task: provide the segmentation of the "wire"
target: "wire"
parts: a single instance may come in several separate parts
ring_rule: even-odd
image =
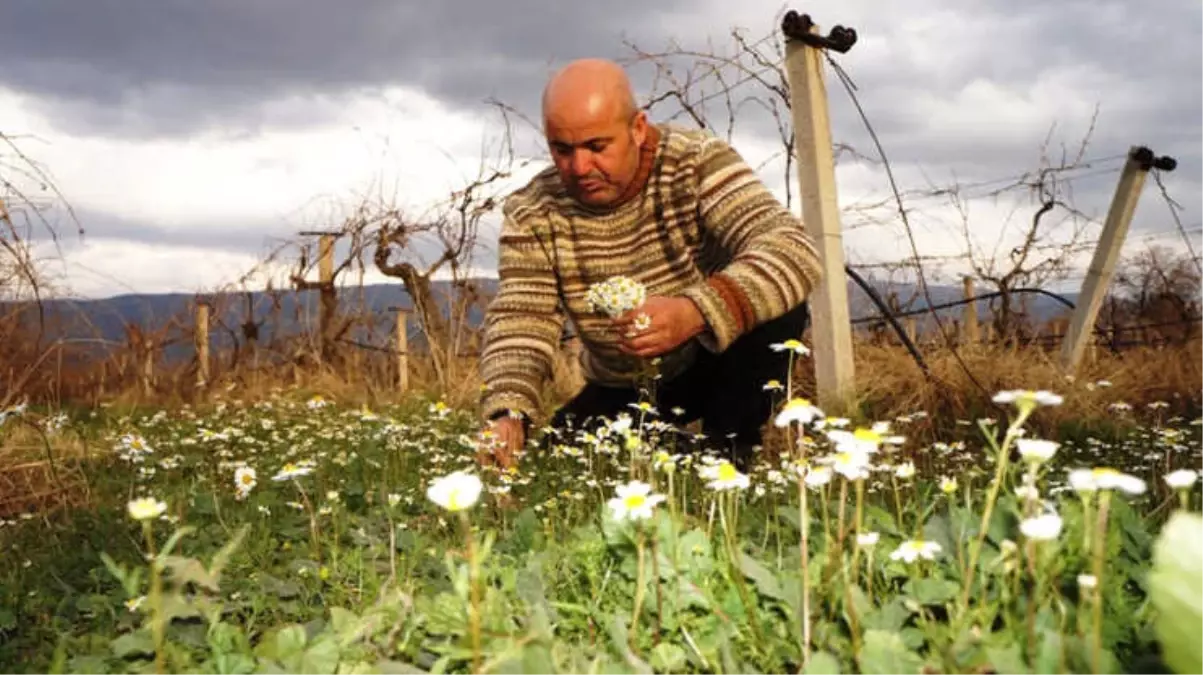
[[[922,371],[931,378],[931,372],[919,351],[904,329],[899,325],[895,315],[890,312],[888,307],[876,290],[849,266],[845,266],[846,273],[861,287],[890,323]],[[852,325],[858,321],[851,321]]]
[[[854,91],[855,87],[850,78],[840,65],[834,61],[828,53],[823,51],[825,58],[835,71],[857,110],[880,156],[899,210],[915,260],[918,262],[921,258],[893,173],[891,166],[874,128],[868,119]],[[939,315],[935,310],[931,310],[941,334],[961,369],[974,385],[986,396],[989,392],[980,382],[964,362],[947,332]],[[921,288],[929,306],[935,304],[932,300],[921,264],[917,264],[916,268]]]
[[[1161,170],[1154,169],[1152,172],[1156,183],[1160,190],[1161,194],[1169,209],[1178,231],[1181,236],[1194,263],[1201,276],[1203,276],[1203,265],[1194,250],[1192,243],[1185,230],[1177,211],[1179,207],[1168,194],[1167,190],[1161,178]]]

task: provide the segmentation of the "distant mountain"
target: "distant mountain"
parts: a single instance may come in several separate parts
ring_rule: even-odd
[[[173,339],[167,357],[192,355],[191,315],[200,296],[215,308],[211,318],[212,348],[217,349],[233,344],[235,334],[241,339],[241,325],[248,319],[248,297],[240,292],[198,296],[191,294],[132,294],[94,300],[51,300],[43,304],[50,337],[98,345],[126,342],[127,325],[153,333],[173,324]],[[319,292],[284,290],[271,295],[262,291],[249,293],[250,315],[259,326],[259,340],[264,343],[274,338],[298,334],[317,323],[319,312]],[[372,318],[371,324],[356,331],[349,339],[382,346],[391,338],[395,319],[391,308],[413,309],[412,299],[400,283],[338,289],[340,313],[365,314]],[[927,302],[916,286],[907,284],[873,285],[884,302],[893,291],[903,311],[926,310]],[[850,279],[848,283],[850,314],[860,329],[872,324],[866,320],[882,316],[868,295]],[[1065,313],[1069,308],[1049,296],[1033,295],[1027,297],[1029,315],[1041,323]],[[932,302],[937,306],[962,299],[960,287],[928,286]],[[497,279],[483,278],[475,280],[479,292],[487,298],[496,293]],[[445,312],[451,286],[448,282],[434,282],[434,290]],[[410,344],[421,346],[423,337],[416,321],[409,322]],[[962,317],[962,306],[939,310],[941,318],[949,321]],[[920,332],[933,324],[929,312],[914,316]],[[473,326],[484,320],[478,307],[467,316]],[[980,316],[988,316],[988,304],[982,301],[977,309]],[[1072,303],[1077,295],[1066,298]]]

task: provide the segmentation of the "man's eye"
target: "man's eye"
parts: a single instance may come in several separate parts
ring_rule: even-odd
[[[596,153],[600,153],[604,151],[606,147],[606,143],[597,142],[587,144],[587,148],[592,152]]]

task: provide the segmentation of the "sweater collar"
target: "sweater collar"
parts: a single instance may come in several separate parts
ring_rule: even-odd
[[[617,199],[614,205],[616,207],[621,206],[632,199],[643,191],[649,179],[660,139],[660,131],[655,125],[649,124],[644,142],[640,148],[639,165],[634,179]]]

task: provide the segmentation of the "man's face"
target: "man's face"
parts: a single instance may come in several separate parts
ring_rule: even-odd
[[[560,177],[570,195],[579,202],[592,207],[605,207],[613,203],[633,181],[638,170],[640,147],[646,135],[646,117],[642,112],[633,118],[620,114],[578,116],[552,115],[545,119],[545,130],[551,155]]]

